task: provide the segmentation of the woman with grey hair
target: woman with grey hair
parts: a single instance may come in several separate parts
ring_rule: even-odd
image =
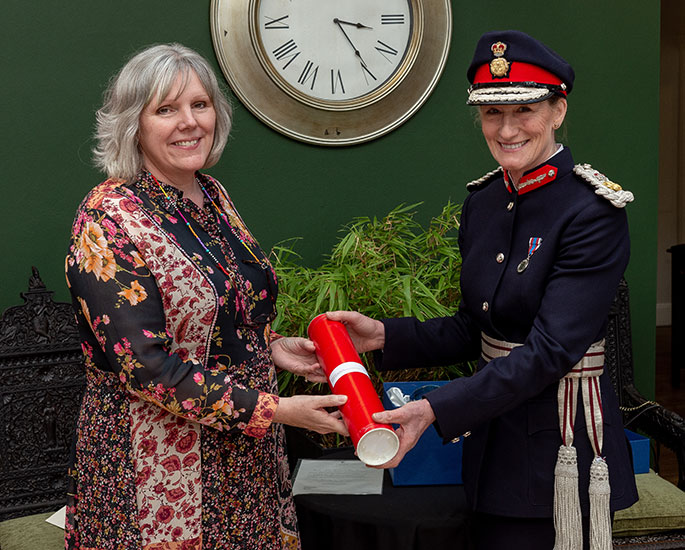
[[[87,384],[79,418],[70,481],[65,534],[67,549],[248,549],[300,548],[288,471],[282,423],[322,432],[347,433],[339,414],[325,410],[342,404],[346,398],[332,395],[278,398],[275,366],[318,381],[326,381],[308,339],[280,337],[269,328],[276,314],[277,282],[272,266],[236,210],[223,185],[200,170],[213,166],[222,154],[231,126],[231,110],[208,63],[196,52],[177,44],[151,46],[131,58],[111,82],[97,116],[95,161],[109,178],[89,192],[76,213],[65,271],[76,313],[85,359]]]

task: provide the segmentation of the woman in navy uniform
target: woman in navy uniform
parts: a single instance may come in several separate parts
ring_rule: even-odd
[[[474,512],[474,537],[478,548],[611,549],[611,514],[637,501],[631,460],[616,397],[607,374],[603,372],[603,346],[608,310],[629,259],[629,234],[624,206],[633,196],[588,165],[575,165],[569,148],[556,143],[555,132],[563,122],[575,72],[565,60],[534,38],[517,31],[487,32],[479,41],[467,74],[471,84],[467,104],[478,106],[483,135],[499,168],[470,184],[461,219],[459,241],[463,261],[461,277],[462,302],[456,315],[419,322],[414,318],[374,320],[355,312],[329,312],[328,317],[345,323],[359,351],[383,350],[376,354],[379,369],[437,366],[478,358],[476,374],[460,378],[399,409],[376,414],[376,421],[399,424],[400,452],[386,467],[395,467],[432,422],[446,442],[464,435],[463,475],[466,492]]]

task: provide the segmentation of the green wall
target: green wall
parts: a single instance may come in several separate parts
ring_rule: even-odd
[[[465,195],[464,183],[495,167],[465,101],[465,72],[478,36],[490,29],[517,28],[535,35],[565,56],[577,70],[576,87],[570,98],[566,140],[578,162],[589,162],[634,193],[637,201],[628,207],[633,245],[632,258],[627,277],[630,282],[637,383],[645,394],[653,395],[655,314],[659,53],[659,2],[638,0],[578,0],[560,5],[524,0],[515,3],[499,0],[478,3],[453,0],[454,23],[451,53],[441,81],[423,108],[401,128],[374,142],[347,148],[322,148],[291,141],[263,125],[236,100],[233,137],[220,163],[210,171],[227,186],[244,218],[265,247],[292,236],[304,237],[299,250],[309,264],[317,261],[336,239],[339,227],[357,215],[382,215],[398,204],[423,201],[419,216],[422,221],[437,213],[448,198],[460,202]],[[90,165],[90,152],[94,110],[99,106],[106,81],[133,51],[153,42],[179,41],[203,53],[216,64],[209,29],[209,0],[145,0],[38,2],[3,0],[0,10],[0,91],[2,119],[1,176],[0,311],[20,301],[18,294],[25,289],[33,264],[59,300],[69,299],[61,272],[69,228],[77,203],[101,177]]]

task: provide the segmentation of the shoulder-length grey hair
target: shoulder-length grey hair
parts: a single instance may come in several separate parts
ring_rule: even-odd
[[[140,116],[149,103],[156,97],[165,98],[178,76],[182,75],[182,90],[187,83],[192,71],[197,75],[213,104],[216,114],[214,140],[204,168],[212,167],[219,159],[227,142],[232,122],[232,110],[218,83],[215,75],[209,64],[200,54],[180,44],[172,43],[151,46],[134,55],[113,78],[105,92],[103,104],[96,114],[95,146],[93,150],[95,164],[109,176],[132,182],[143,167],[143,159],[138,140]]]

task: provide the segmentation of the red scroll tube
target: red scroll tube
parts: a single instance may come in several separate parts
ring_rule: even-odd
[[[376,392],[344,325],[339,322],[330,320],[322,313],[309,323],[308,332],[309,338],[314,342],[318,359],[326,374],[332,393],[349,396],[344,406],[339,407],[360,460],[371,467],[386,463],[395,456],[399,448],[399,439],[390,425],[377,423],[372,420],[372,414],[384,410]]]

